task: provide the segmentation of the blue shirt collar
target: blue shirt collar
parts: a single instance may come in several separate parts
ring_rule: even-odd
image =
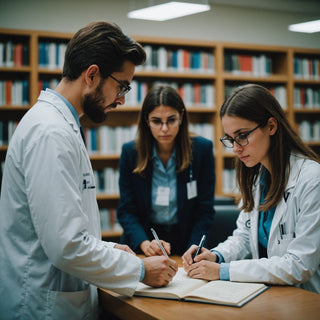
[[[154,142],[153,147],[152,159],[159,159],[156,148],[156,144]],[[175,159],[176,157],[176,152],[175,147],[170,158]]]
[[[46,91],[50,91],[49,92],[54,94],[63,100],[71,112],[75,120],[79,127],[80,128],[81,126],[78,113],[77,112],[70,102],[64,97],[55,91],[51,89],[47,88]]]

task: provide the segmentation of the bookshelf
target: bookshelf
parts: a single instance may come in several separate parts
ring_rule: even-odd
[[[216,196],[237,196],[234,187],[233,154],[224,149],[218,138],[224,134],[219,118],[219,108],[232,88],[245,83],[256,83],[266,86],[276,95],[285,111],[291,124],[294,125],[303,138],[316,152],[320,154],[320,50],[285,47],[179,39],[132,36],[143,45],[149,56],[145,65],[137,68],[132,84],[133,89],[126,97],[126,104],[109,113],[106,123],[98,126],[87,119],[81,119],[86,131],[89,155],[97,178],[101,184],[97,198],[101,210],[116,208],[119,198],[117,190],[105,185],[108,180],[116,181],[121,144],[133,138],[141,104],[149,87],[157,82],[167,83],[175,87],[183,97],[188,111],[192,130],[213,140],[216,165]],[[0,29],[0,163],[4,161],[8,142],[15,125],[24,114],[37,100],[40,90],[47,87],[54,88],[61,76],[64,49],[72,34],[68,33],[22,30]],[[110,226],[108,231],[103,231],[103,237],[110,239],[120,237],[121,230]],[[21,99],[15,100],[18,91]],[[118,141],[113,146],[110,141]]]

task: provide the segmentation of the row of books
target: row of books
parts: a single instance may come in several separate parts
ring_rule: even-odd
[[[17,127],[18,123],[19,122],[11,121],[0,121],[0,146],[7,146],[9,143],[16,127]]]
[[[145,45],[144,48],[147,56],[146,61],[144,65],[137,68],[137,70],[145,70],[149,71],[153,70],[160,71],[188,72],[205,73],[214,73],[214,56],[212,52],[202,50],[180,49],[161,46],[157,46]]]
[[[96,183],[96,189],[98,193],[111,194],[119,194],[119,187],[118,183],[119,177],[119,170],[110,167],[106,167],[100,170],[93,170],[94,174]]]
[[[100,208],[99,213],[100,211],[100,218],[101,230],[104,231],[118,231],[122,232],[123,230],[119,222],[118,223],[116,208]]]
[[[214,141],[214,125],[207,123],[189,123],[189,131],[203,137],[208,139]]]
[[[278,101],[282,108],[285,110],[287,109],[287,92],[285,86],[272,86],[268,88],[269,90],[274,96]],[[225,97],[227,98],[232,92],[232,91],[238,87],[238,85],[226,85],[225,88]]]
[[[8,41],[0,41],[0,67],[16,67],[25,66],[29,65],[29,48],[27,44],[25,43],[17,42],[17,43],[10,40]]]
[[[136,125],[125,127],[118,127],[102,126],[91,128],[84,128],[87,149],[89,154],[93,154],[98,152],[104,154],[121,154],[121,149],[123,144],[135,138],[137,129]]]
[[[268,56],[264,54],[254,55],[243,54],[239,54],[228,52],[226,52],[224,56],[224,68],[225,72],[228,72],[237,75],[245,75],[259,77],[263,77],[270,76],[272,72],[272,59]]]
[[[61,69],[63,68],[64,58],[65,53],[67,44],[66,43],[48,42],[39,42],[38,50],[39,56],[39,61],[38,63],[40,68],[57,69]]]
[[[297,109],[320,109],[320,90],[319,88],[303,87],[295,87],[294,90],[294,107]]]
[[[300,137],[301,137],[303,141],[308,142],[319,142],[320,140],[320,121],[318,120],[313,122],[306,120],[304,120],[299,123],[298,124]]]
[[[131,83],[132,90],[126,95],[126,106],[135,106],[142,105],[144,99],[148,91],[150,85],[158,85],[156,84],[168,85],[176,89],[179,93],[184,102],[186,107],[193,107],[214,108],[214,103],[215,89],[212,83],[184,83],[161,81],[157,81],[150,83],[133,80]]]
[[[118,127],[102,126],[91,128],[84,128],[87,148],[89,154],[101,153],[102,154],[121,154],[121,149],[123,144],[134,139],[135,139],[137,131],[137,125],[125,127]],[[214,126],[208,123],[197,124],[189,123],[189,130],[196,134],[204,137],[212,141],[214,137]]]
[[[7,105],[12,106],[25,106],[29,105],[29,84],[28,80],[0,80],[0,106],[5,106]]]
[[[320,58],[295,57],[294,60],[294,74],[295,78],[299,79],[318,80],[320,79]]]

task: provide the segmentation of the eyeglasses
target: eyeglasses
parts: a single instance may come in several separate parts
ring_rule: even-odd
[[[233,148],[234,146],[234,142],[235,142],[240,146],[245,146],[249,144],[248,138],[249,134],[250,134],[260,127],[261,125],[259,124],[258,126],[244,134],[240,134],[234,138],[232,138],[226,135],[221,138],[220,139],[220,140],[225,147],[229,148]]]
[[[128,93],[131,89],[131,87],[123,82],[117,79],[113,76],[110,74],[109,76],[114,80],[121,86],[120,91],[117,95],[118,99],[119,98]]]
[[[166,124],[168,128],[174,128],[178,126],[180,122],[180,119],[178,118],[171,118],[166,121],[162,122],[161,120],[157,119],[152,119],[146,122],[148,122],[150,126],[151,127],[155,129],[159,129],[162,128],[163,125]]]

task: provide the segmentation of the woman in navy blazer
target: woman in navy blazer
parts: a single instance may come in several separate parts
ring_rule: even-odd
[[[177,91],[169,86],[157,86],[150,89],[143,103],[139,118],[137,139],[123,145],[120,161],[120,176],[119,180],[120,192],[120,200],[117,212],[119,221],[124,229],[121,242],[129,245],[134,251],[143,253],[147,256],[158,255],[162,253],[149,228],[154,228],[158,234],[164,248],[168,254],[181,254],[192,244],[198,244],[202,236],[208,234],[212,225],[214,213],[215,167],[213,153],[213,145],[211,141],[199,136],[190,136],[188,129],[188,117],[183,101]]]

